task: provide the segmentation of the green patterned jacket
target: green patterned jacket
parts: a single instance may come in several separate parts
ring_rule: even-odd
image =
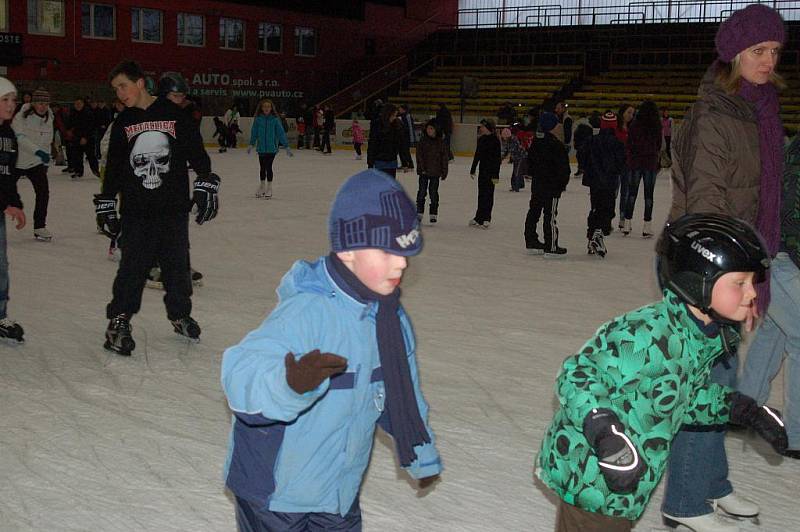
[[[780,249],[787,252],[796,265],[800,268],[800,138],[798,134],[786,148],[785,153],[781,212],[781,244]]]
[[[577,354],[566,359],[556,382],[556,394],[561,405],[544,437],[538,459],[537,476],[566,502],[588,511],[635,520],[642,514],[665,469],[672,439],[683,424],[710,425],[728,422],[730,388],[708,381],[712,363],[724,350],[721,335],[711,338],[704,333],[690,315],[686,306],[671,292],[666,290],[663,300],[625,314],[603,325]],[[647,466],[647,470],[633,493],[623,495],[610,492],[599,469],[598,462],[583,435],[583,420],[593,408],[608,408],[616,413]]]

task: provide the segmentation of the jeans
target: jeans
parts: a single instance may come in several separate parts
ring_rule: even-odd
[[[517,191],[525,187],[524,176],[522,172],[523,168],[523,162],[526,159],[519,159],[513,162],[513,167],[511,181],[511,186],[512,190]]]
[[[724,444],[725,430],[696,431],[680,430],[672,441],[668,465],[667,482],[662,507],[662,512],[674,517],[694,517],[713,513],[713,508],[707,500],[723,498],[734,490],[728,478],[728,463]],[[712,369],[710,380],[731,387],[735,387],[738,356],[734,355],[726,360],[718,362]]]
[[[768,401],[771,382],[780,369],[784,353],[787,354],[784,391],[783,415],[790,449],[800,450],[800,331],[798,327],[800,320],[800,270],[786,253],[780,251],[772,262],[770,269],[770,290],[771,302],[765,319],[757,331],[748,352],[738,388],[740,392],[754,398],[761,406]]]
[[[6,222],[4,213],[0,213],[0,319],[7,318],[7,306],[9,290],[9,268],[7,254]]]
[[[429,213],[432,215],[438,215],[439,197],[438,189],[440,182],[440,178],[426,175],[419,175],[419,186],[416,201],[418,214],[423,214],[425,211],[425,202],[427,194],[430,193],[430,209]]]
[[[625,218],[629,220],[632,219],[636,200],[638,195],[639,184],[640,180],[644,180],[644,199],[645,203],[644,214],[644,221],[651,221],[652,219],[654,189],[655,187],[656,172],[649,170],[631,170],[628,174],[628,178],[626,208],[623,212],[625,213]]]

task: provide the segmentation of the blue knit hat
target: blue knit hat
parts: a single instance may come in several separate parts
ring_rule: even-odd
[[[340,188],[333,202],[329,218],[329,228],[332,252],[336,252],[375,248],[397,255],[410,256],[418,254],[422,247],[422,236],[419,230],[416,207],[398,181],[381,171],[370,169],[358,173],[350,177]]]

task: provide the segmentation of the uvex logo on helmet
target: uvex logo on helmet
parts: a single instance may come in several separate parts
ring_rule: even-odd
[[[711,262],[714,262],[717,256],[717,255],[713,253],[709,250],[704,247],[697,241],[693,241],[691,244],[691,248],[696,251],[705,258]]]
[[[420,233],[417,229],[412,229],[409,233],[399,236],[395,238],[396,242],[400,245],[401,248],[405,249],[412,245],[416,242],[419,237]]]

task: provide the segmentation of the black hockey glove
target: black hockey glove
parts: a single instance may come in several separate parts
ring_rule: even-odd
[[[752,427],[759,436],[769,443],[778,454],[783,454],[788,448],[788,437],[779,411],[764,405],[760,407],[753,398],[735,391],[731,395],[731,405],[730,422],[737,424]]]
[[[339,355],[328,353],[321,353],[317,348],[297,360],[292,353],[287,353],[285,360],[286,376],[287,384],[299,395],[315,389],[327,378],[345,371],[347,367],[347,360]]]
[[[612,492],[624,494],[634,492],[640,479],[646,471],[646,467],[634,444],[624,432],[624,428],[616,415],[608,409],[593,409],[585,419],[583,426],[584,435],[592,448],[599,461],[600,470],[608,487]]]
[[[116,210],[117,202],[116,198],[105,196],[101,194],[95,194],[93,201],[95,208],[97,226],[104,234],[113,240],[119,235],[120,229],[120,221]]]
[[[201,225],[206,222],[214,218],[217,214],[219,206],[218,199],[218,193],[220,185],[220,177],[213,173],[209,173],[207,177],[199,177],[195,179],[192,201],[193,206],[196,208],[196,222]]]

